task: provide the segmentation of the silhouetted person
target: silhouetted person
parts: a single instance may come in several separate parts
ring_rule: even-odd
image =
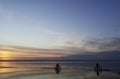
[[[61,67],[58,62],[55,67],[55,70],[57,74],[59,74],[61,70]]]
[[[96,63],[96,68],[98,71],[102,71],[102,68],[99,63]]]
[[[102,71],[102,68],[99,63],[96,63],[95,70],[95,71],[97,75],[98,77]]]

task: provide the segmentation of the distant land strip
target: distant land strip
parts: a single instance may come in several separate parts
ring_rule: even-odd
[[[0,60],[0,62],[42,62],[40,61],[45,62],[50,61],[48,62],[52,61],[50,62],[55,61],[62,61],[60,62],[64,61],[62,62],[67,61],[65,62],[69,61],[68,62],[70,61],[73,62],[71,61],[76,62],[120,62],[120,60],[78,60],[72,59],[74,60],[70,59],[71,60]]]

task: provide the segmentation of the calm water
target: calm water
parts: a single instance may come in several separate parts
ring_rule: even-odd
[[[120,79],[120,62],[100,62],[100,65],[103,67],[104,71],[103,71],[98,75],[100,76],[97,76],[95,70],[94,72],[94,68],[96,64],[96,62],[88,62],[72,61],[60,61],[62,62],[54,61],[40,61],[34,62],[34,61],[32,62],[0,62],[0,79]],[[62,67],[62,69],[60,73],[58,74],[57,75],[54,69],[56,63],[60,63],[60,64]]]

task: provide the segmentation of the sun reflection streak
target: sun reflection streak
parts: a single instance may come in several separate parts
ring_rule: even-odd
[[[11,67],[11,63],[7,62],[0,62],[0,72],[10,72],[11,70],[10,65]]]

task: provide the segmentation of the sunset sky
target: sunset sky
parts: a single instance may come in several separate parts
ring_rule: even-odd
[[[120,0],[0,0],[0,60],[8,60],[13,59],[11,60],[24,59],[38,59],[62,57],[70,55],[78,54],[82,54],[86,52],[91,52],[112,51],[116,50],[119,51],[120,49]]]

